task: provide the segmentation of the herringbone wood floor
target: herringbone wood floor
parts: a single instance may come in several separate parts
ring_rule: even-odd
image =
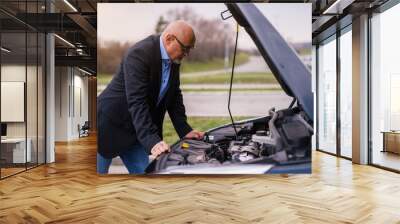
[[[372,167],[355,165],[348,161],[318,152],[313,153],[313,175],[219,176],[98,176],[95,170],[96,140],[93,136],[79,141],[56,145],[56,163],[40,167],[7,179],[0,181],[0,223],[173,223],[374,223],[400,223],[400,175]]]

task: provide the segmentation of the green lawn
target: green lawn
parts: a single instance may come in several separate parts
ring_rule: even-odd
[[[223,125],[228,123],[232,123],[229,117],[188,117],[188,122],[192,127],[194,129],[201,131],[206,131],[212,128]],[[167,144],[171,145],[176,142],[179,138],[175,130],[169,117],[166,117],[163,128],[163,134],[164,140]],[[248,119],[250,117],[234,117],[234,120],[237,121]]]
[[[181,84],[230,84],[230,74],[215,74],[217,75],[201,76],[181,76]],[[253,83],[262,84],[277,83],[275,77],[270,73],[238,73],[234,75],[234,83]],[[228,91],[228,89],[211,89],[206,88],[202,89],[188,88],[181,89],[186,92],[215,92]],[[271,88],[237,89],[233,89],[233,91],[242,91],[246,92],[261,91],[278,91],[282,88]],[[104,84],[108,84],[112,78],[112,75],[99,74],[97,78],[99,85]]]
[[[181,76],[181,84],[206,84],[204,83],[211,84],[226,84],[230,83],[230,74],[214,74],[216,75],[198,76]],[[272,74],[273,73],[267,73],[263,72],[261,73],[257,73],[253,72],[255,73],[238,73],[234,74],[234,77],[233,82],[236,83],[277,83],[276,79],[275,78]]]
[[[230,74],[214,74],[216,75],[198,76],[181,76],[181,84],[230,84]],[[277,83],[275,77],[270,73],[265,73],[238,73],[234,74],[234,78],[233,82],[236,83]],[[108,84],[112,78],[112,75],[102,74],[98,74],[97,79],[99,85],[104,84]]]
[[[183,61],[182,66],[180,71],[181,73],[192,72],[196,72],[207,71],[223,69],[224,67],[224,59],[222,58],[216,58],[206,62],[195,62]],[[103,84],[107,84],[111,81],[112,77],[112,74],[99,73],[97,76],[98,82],[99,85]],[[239,65],[245,63],[249,60],[249,55],[244,53],[241,53],[237,55],[236,60],[236,65]],[[232,61],[230,61],[230,66],[232,65]]]
[[[112,74],[99,73],[97,76],[97,79],[98,85],[104,85],[108,84],[111,80],[113,76]]]
[[[224,69],[224,59],[222,58],[215,58],[205,62],[197,62],[183,61],[180,72],[182,73],[195,72],[208,71],[215,70]],[[236,59],[235,66],[240,65],[246,63],[249,59],[249,55],[245,53],[239,53],[236,57]],[[229,63],[229,67],[231,67],[233,58],[230,58]]]
[[[312,51],[311,48],[302,48],[304,49],[300,49],[298,52],[299,55],[311,55]]]

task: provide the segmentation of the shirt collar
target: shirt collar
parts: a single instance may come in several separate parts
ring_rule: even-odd
[[[161,59],[165,59],[170,60],[170,58],[166,51],[165,46],[164,48],[163,42],[161,36],[160,37],[160,45],[161,55]]]

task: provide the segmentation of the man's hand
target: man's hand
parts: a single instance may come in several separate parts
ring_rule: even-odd
[[[168,145],[168,144],[163,141],[158,142],[156,145],[155,144],[151,150],[151,154],[155,157],[159,156],[162,153],[168,151],[170,151],[170,149]]]
[[[203,139],[204,135],[204,132],[199,131],[195,130],[192,130],[192,131],[188,133],[185,137],[185,138],[190,139],[195,139],[199,140]]]

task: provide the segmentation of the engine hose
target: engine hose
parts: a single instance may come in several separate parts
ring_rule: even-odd
[[[272,138],[275,139],[276,144],[276,148],[282,148],[277,144],[281,144],[280,138],[281,139],[280,135],[274,124],[277,119],[278,115],[278,113],[274,111],[275,109],[276,108],[271,108],[269,111],[269,113],[272,117],[269,121],[268,123]]]
[[[168,158],[168,154],[162,153],[164,154],[162,154],[157,158],[155,159],[159,161],[156,162],[155,170],[156,172],[166,168],[166,166]]]

